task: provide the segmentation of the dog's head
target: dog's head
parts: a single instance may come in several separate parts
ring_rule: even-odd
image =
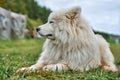
[[[49,15],[48,21],[47,23],[40,26],[36,28],[36,30],[39,34],[41,36],[46,38],[56,40],[54,39],[59,39],[59,40],[63,39],[63,35],[66,39],[70,34],[72,34],[71,28],[76,25],[78,24],[74,24],[75,20],[79,18],[80,17],[80,13],[81,11],[80,7],[74,7],[72,8],[59,11],[53,12]]]

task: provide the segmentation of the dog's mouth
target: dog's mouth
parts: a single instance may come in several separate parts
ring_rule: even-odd
[[[45,37],[52,37],[54,35],[50,34],[45,34],[45,35],[41,33],[39,33],[40,36]]]
[[[50,34],[45,35],[48,36],[52,37],[54,35]]]
[[[54,40],[54,38],[53,34],[45,34],[45,35],[41,33],[38,34],[42,37],[43,37]]]

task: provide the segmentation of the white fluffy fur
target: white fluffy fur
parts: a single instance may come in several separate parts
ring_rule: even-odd
[[[100,66],[103,66],[104,69],[109,71],[113,71],[113,72],[117,71],[117,69],[114,63],[114,58],[109,48],[109,44],[105,41],[103,37],[99,35],[95,35],[92,30],[91,28],[86,21],[86,20],[83,19],[81,15],[81,9],[78,7],[74,7],[72,8],[60,11],[52,12],[49,17],[48,19],[48,23],[45,24],[38,27],[40,30],[38,32],[40,35],[47,38],[44,45],[43,50],[43,51],[36,64],[32,65],[33,66],[23,68],[18,70],[18,72],[23,72],[27,70],[37,70],[42,68],[42,69],[50,71],[63,71],[74,70],[81,71],[81,72],[85,70],[86,71],[91,69],[92,68],[96,68]]]

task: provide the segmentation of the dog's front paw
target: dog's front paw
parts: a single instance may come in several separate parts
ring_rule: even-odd
[[[71,69],[66,65],[62,64],[49,64],[51,65],[47,65],[43,67],[43,70],[46,71],[56,71],[60,72],[63,71],[65,72]]]
[[[109,72],[117,72],[118,70],[116,66],[114,65],[112,66],[103,66],[104,69]]]
[[[31,72],[35,71],[36,69],[35,68],[31,66],[32,67],[25,67],[21,68],[16,71],[18,73]]]
[[[51,64],[49,65],[47,65],[43,67],[43,70],[46,71],[56,71],[56,66]]]
[[[25,67],[21,68],[16,71],[17,73],[21,73],[28,72],[30,70],[29,67]]]

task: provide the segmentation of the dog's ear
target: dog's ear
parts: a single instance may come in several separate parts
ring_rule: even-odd
[[[72,8],[71,8],[67,10],[66,15],[65,13],[66,18],[71,19],[73,19],[80,16],[81,10],[81,8],[77,6]]]

